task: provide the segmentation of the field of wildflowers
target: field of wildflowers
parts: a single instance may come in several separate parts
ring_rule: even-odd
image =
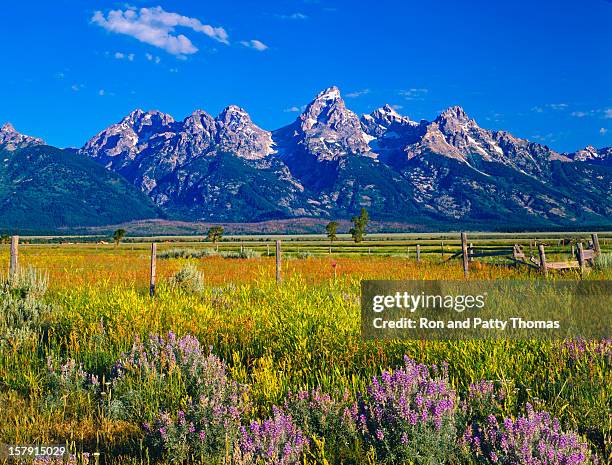
[[[513,464],[562,465],[608,463],[611,457],[612,348],[609,341],[362,341],[359,332],[359,284],[361,279],[462,279],[460,264],[428,257],[421,263],[397,254],[358,256],[307,254],[304,248],[284,261],[282,286],[274,281],[274,259],[261,250],[252,255],[181,252],[177,245],[168,245],[165,260],[158,261],[159,283],[155,299],[148,296],[148,250],[145,244],[123,244],[119,247],[75,244],[24,246],[21,253],[22,275],[16,280],[0,280],[0,444],[68,444],[71,463],[92,463],[91,454],[99,451],[101,463],[132,464],[140,463],[265,464]],[[538,274],[488,263],[473,263],[471,279],[544,279]],[[610,279],[611,269],[600,265],[586,279]],[[578,275],[569,273],[547,279],[579,279]],[[7,260],[6,248],[0,250],[1,263]]]

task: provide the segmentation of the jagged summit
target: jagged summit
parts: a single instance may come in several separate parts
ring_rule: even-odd
[[[582,149],[577,151],[571,154],[566,154],[569,158],[575,161],[579,161],[594,164],[598,164],[612,166],[612,147],[605,147],[598,149],[591,145],[589,145]]]
[[[474,120],[469,117],[465,111],[461,106],[451,106],[445,110],[436,118],[435,122],[441,124],[476,124]]]
[[[42,139],[30,136],[17,132],[10,122],[6,122],[0,129],[0,147],[9,150],[15,150],[19,148],[23,148],[38,145],[42,145],[45,143]]]
[[[251,122],[250,116],[246,110],[236,105],[230,105],[223,109],[216,119],[218,121],[229,123],[233,121],[240,121]]]
[[[410,120],[410,118],[400,115],[391,105],[387,104],[382,107],[375,110],[369,114],[363,115],[361,120],[364,131],[371,136],[380,137],[387,133],[388,130],[397,131],[403,131],[408,127],[413,128],[419,124]]]
[[[215,117],[199,109],[179,122],[163,112],[136,110],[91,139],[80,151],[124,176],[167,212],[188,219],[230,219],[234,221],[304,216],[349,217],[363,205],[375,216],[398,220],[420,215],[440,221],[505,221],[513,215],[526,225],[535,221],[544,224],[569,224],[587,214],[597,221],[612,215],[610,202],[601,203],[602,198],[610,199],[609,176],[605,171],[610,159],[610,150],[597,150],[590,146],[573,154],[558,154],[544,145],[518,138],[504,131],[493,131],[482,128],[459,106],[451,106],[432,121],[412,121],[388,104],[360,117],[348,108],[337,86],[332,86],[318,93],[291,124],[272,132],[267,131],[254,124],[246,109],[230,104]]]
[[[10,122],[6,122],[0,129],[0,132],[16,132],[15,128],[13,126]]]
[[[168,126],[174,122],[174,118],[170,115],[157,110],[143,111],[145,110],[137,109],[131,112],[122,119],[121,123],[130,125],[139,130],[146,126],[155,127]]]
[[[392,107],[389,104],[385,104],[384,106],[375,110],[369,115],[364,116],[369,116],[377,120],[389,123],[394,122],[398,122],[409,121],[409,119],[401,115]]]
[[[319,160],[335,160],[349,154],[373,156],[368,145],[369,137],[362,129],[359,118],[356,114],[347,108],[338,88],[333,86],[319,93],[292,125],[274,132],[282,139],[278,143],[281,153],[286,153],[282,145],[297,146],[302,148],[311,156]]]
[[[316,96],[315,101],[318,100],[332,101],[333,100],[341,100],[341,96],[340,89],[336,86],[332,86],[322,91]]]

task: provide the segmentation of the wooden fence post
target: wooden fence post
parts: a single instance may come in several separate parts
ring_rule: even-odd
[[[269,245],[270,244],[266,244],[266,256],[270,256]]]
[[[416,247],[416,258],[417,262],[420,262],[421,259],[420,244],[417,244]]]
[[[584,270],[585,263],[584,256],[583,243],[579,243],[575,246],[577,246],[578,256],[578,261],[580,268],[581,275],[583,274]]]
[[[151,252],[150,275],[150,286],[149,291],[150,297],[155,297],[156,275],[156,243],[151,243]]]
[[[281,240],[276,240],[276,280],[277,284],[280,284],[282,280],[281,273]]]
[[[466,279],[468,278],[469,270],[469,261],[468,252],[467,237],[465,232],[461,232],[461,246],[462,250],[463,266],[464,278]]]
[[[445,242],[441,241],[441,254],[443,260],[445,256],[444,243]]]
[[[469,244],[468,253],[469,261],[472,262],[474,261],[474,259],[472,255],[474,254],[474,250],[473,243],[471,243]]]
[[[15,235],[11,237],[10,257],[10,261],[9,274],[12,278],[17,275],[19,269],[18,252],[19,236]]]
[[[332,254],[332,247],[330,243],[329,248],[329,254]]]
[[[601,251],[597,233],[593,233],[591,236],[594,250],[596,254],[596,255],[600,255]]]
[[[540,267],[545,277],[548,275],[548,270],[546,264],[546,258],[543,244],[538,244],[538,248],[540,260]]]

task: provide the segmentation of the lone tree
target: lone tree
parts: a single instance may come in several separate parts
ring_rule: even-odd
[[[327,236],[332,244],[337,238],[337,229],[339,225],[339,223],[335,221],[332,221],[327,224],[326,229]]]
[[[216,245],[218,241],[220,241],[222,238],[224,232],[224,228],[221,226],[212,226],[208,231],[207,235],[207,239],[211,241]]]
[[[361,208],[360,215],[352,218],[351,221],[353,224],[353,228],[351,228],[349,232],[353,238],[356,244],[357,243],[361,242],[366,233],[366,228],[369,221],[369,217],[366,208]]]
[[[112,236],[116,246],[118,246],[125,236],[126,234],[126,230],[122,229],[118,229],[114,231],[113,236]]]

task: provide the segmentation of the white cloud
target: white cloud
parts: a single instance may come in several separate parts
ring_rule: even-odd
[[[300,108],[296,106],[292,106],[284,110],[286,112],[300,112]]]
[[[300,12],[296,12],[296,13],[285,15],[282,14],[276,15],[277,18],[285,20],[305,20],[309,17],[305,14]]]
[[[366,95],[370,93],[370,89],[366,89],[368,88],[364,89],[345,94],[347,98],[357,98],[361,96]]]
[[[403,106],[398,104],[395,104],[391,105],[391,107],[392,108],[397,111],[397,110],[401,110],[403,107]]]
[[[608,129],[602,127],[602,128],[599,129],[599,134],[603,136],[607,134],[608,130]]]
[[[242,41],[239,43],[245,47],[253,49],[261,52],[267,50],[268,46],[258,40],[251,40],[247,41]]]
[[[412,89],[404,90],[400,91],[399,94],[408,100],[423,100],[425,96],[429,91],[427,88],[410,88]]]
[[[556,142],[556,138],[554,134],[553,133],[549,133],[547,134],[537,134],[533,136],[532,137],[532,138],[541,142],[544,143],[548,142],[549,143]]]
[[[577,111],[573,111],[570,116],[581,118],[589,116],[590,117],[602,117],[605,119],[612,119],[612,109],[590,109],[592,110]]]
[[[564,110],[568,108],[568,104],[564,103],[557,103],[553,104],[548,104],[547,106],[553,110]]]
[[[99,97],[100,96],[104,96],[106,92],[105,91],[104,89],[100,89],[98,92]]]
[[[146,53],[145,56],[148,61],[151,61],[155,63],[155,64],[159,64],[161,60],[159,56],[155,56],[150,53]]]
[[[221,43],[229,44],[229,38],[227,32],[221,27],[213,27],[202,23],[197,18],[193,18],[176,13],[168,12],[158,7],[137,9],[129,6],[126,10],[111,10],[106,16],[100,11],[96,11],[92,18],[92,22],[102,27],[108,31],[133,37],[140,41],[162,49],[173,55],[186,55],[196,53],[198,49],[189,38],[182,34],[175,34],[175,27],[184,27],[203,34]]]
[[[566,103],[551,103],[553,104],[548,104],[537,106],[532,107],[530,111],[538,113],[542,113],[546,110],[562,111],[568,109],[569,105]]]
[[[178,73],[178,69],[176,68],[170,68],[169,71],[171,73]]]
[[[71,86],[71,90],[75,92],[77,92],[84,88],[84,85],[82,84],[74,84]]]
[[[119,60],[127,59],[129,61],[134,61],[135,55],[134,53],[124,54],[126,53],[119,52],[115,52],[113,57]]]

